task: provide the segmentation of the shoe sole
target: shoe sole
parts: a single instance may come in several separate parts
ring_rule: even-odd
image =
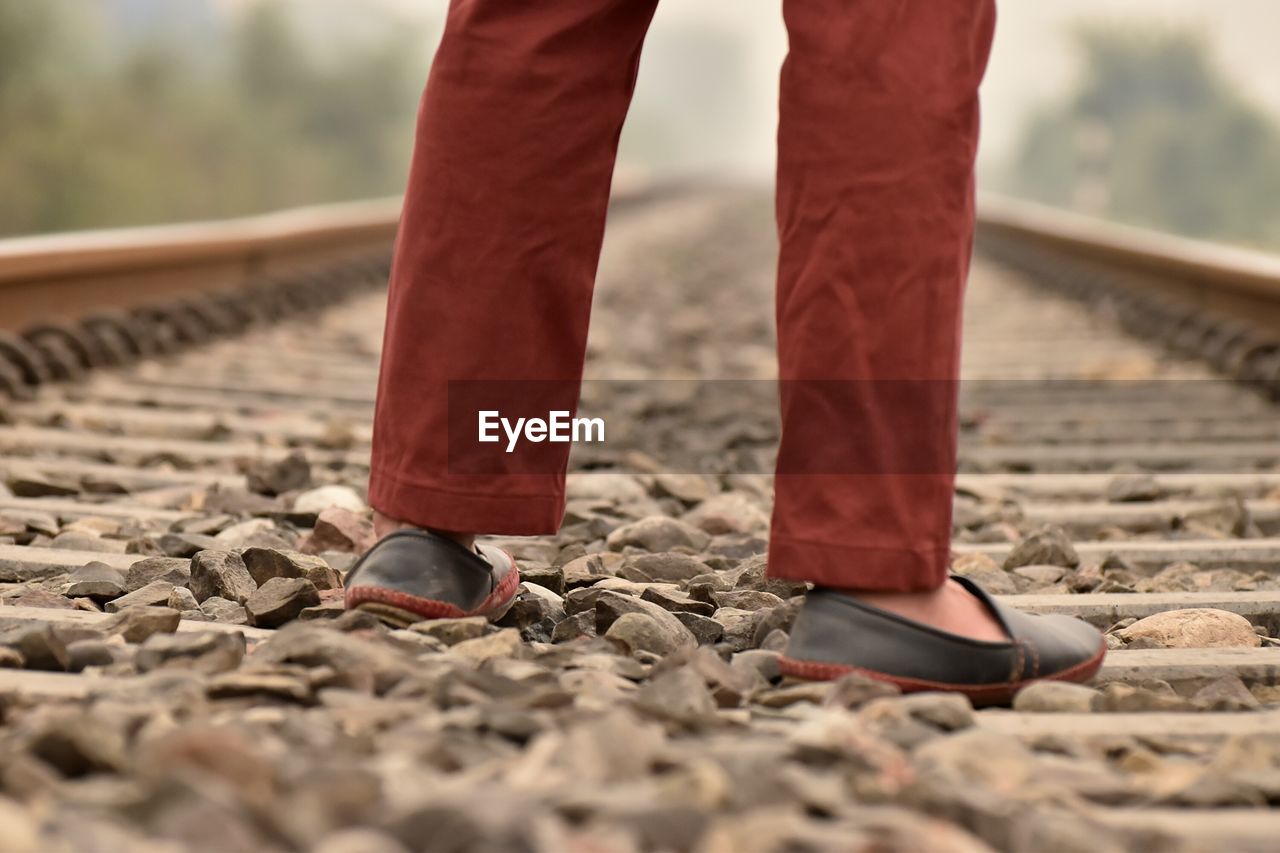
[[[468,612],[451,603],[416,597],[405,593],[380,587],[358,587],[348,590],[346,596],[346,609],[368,612],[393,628],[406,628],[415,623],[437,619],[483,616],[493,623],[500,620],[513,605],[521,581],[518,568],[513,561],[511,570],[476,610]]]
[[[780,669],[783,675],[808,681],[833,681],[852,673],[895,685],[904,693],[931,691],[955,692],[968,696],[975,707],[1009,704],[1016,693],[1028,685],[1042,681],[1062,681],[1080,683],[1090,680],[1100,668],[1107,650],[1104,641],[1096,655],[1072,667],[1049,675],[1018,681],[987,685],[968,685],[903,678],[860,667],[794,659],[783,656],[779,658]]]

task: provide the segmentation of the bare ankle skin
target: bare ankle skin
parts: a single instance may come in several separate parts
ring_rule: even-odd
[[[373,517],[374,528],[376,536],[380,539],[395,531],[403,529],[421,529],[420,526],[394,519],[375,509]],[[476,534],[430,528],[431,532],[457,542],[470,550],[474,550]]]
[[[1008,641],[1008,637],[994,617],[981,602],[953,580],[948,580],[942,587],[931,591],[912,593],[842,590],[863,602],[938,629],[973,639],[996,642]]]

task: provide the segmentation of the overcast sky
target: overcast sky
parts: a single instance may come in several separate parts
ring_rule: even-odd
[[[996,46],[984,90],[984,132],[982,162],[989,168],[1008,156],[1030,109],[1064,91],[1071,83],[1075,69],[1070,37],[1073,26],[1080,21],[1098,21],[1155,28],[1190,25],[1206,33],[1227,73],[1255,100],[1266,105],[1280,118],[1280,54],[1275,47],[1280,27],[1280,0],[1077,0],[1006,0],[1000,6]],[[772,167],[777,68],[787,47],[778,0],[664,0],[650,34],[650,46],[674,32],[694,26],[730,34],[752,53],[748,69],[751,96],[742,107],[746,113],[735,127],[736,150],[729,156],[729,163],[740,169],[763,173]],[[415,18],[439,19],[447,0],[373,0]],[[654,67],[647,75],[643,62],[638,98],[680,98],[680,92],[654,90],[670,86]],[[222,0],[243,4],[253,0]]]

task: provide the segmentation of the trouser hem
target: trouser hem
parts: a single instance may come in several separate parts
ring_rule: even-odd
[[[393,475],[375,469],[371,474],[368,498],[369,505],[388,517],[424,528],[482,534],[521,535],[549,535],[557,532],[563,519],[565,498],[563,493],[527,494],[483,494],[444,490],[405,481]]]
[[[810,582],[818,586],[886,592],[922,592],[937,589],[946,581],[949,569],[950,547],[900,548],[836,545],[791,539],[785,536],[771,535],[769,544],[768,573],[771,577]]]

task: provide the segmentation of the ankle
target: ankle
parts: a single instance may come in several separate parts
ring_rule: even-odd
[[[831,588],[837,592],[871,604],[879,602],[888,603],[898,602],[905,603],[925,603],[938,600],[945,594],[945,584],[944,587],[928,590],[896,591],[890,590],[844,588]]]
[[[433,534],[455,541],[467,549],[474,551],[475,547],[476,534],[453,531],[443,530],[435,528],[426,528]]]
[[[404,529],[425,529],[436,535],[453,540],[469,550],[474,550],[476,534],[465,532],[444,530],[437,528],[424,528],[420,526],[393,518],[375,509],[373,516],[375,535],[380,539],[394,532]]]

